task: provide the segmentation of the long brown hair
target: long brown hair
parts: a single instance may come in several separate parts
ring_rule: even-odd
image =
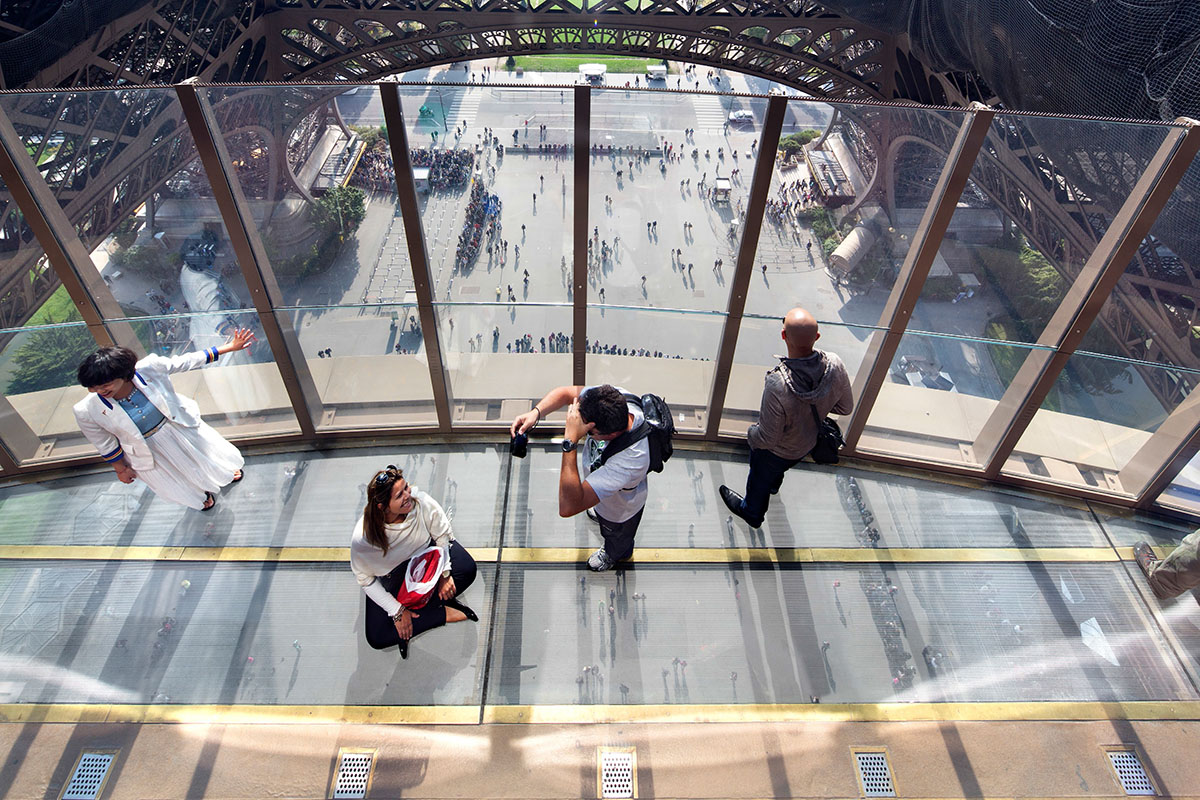
[[[378,548],[386,555],[389,546],[387,533],[384,529],[386,518],[386,510],[391,500],[391,495],[396,482],[404,479],[403,471],[393,465],[388,465],[388,467],[375,473],[367,485],[367,499],[363,514],[363,530],[365,541]]]

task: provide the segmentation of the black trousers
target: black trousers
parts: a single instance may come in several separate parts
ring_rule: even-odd
[[[597,515],[604,543],[604,549],[609,558],[614,562],[627,558],[632,554],[634,547],[634,539],[644,511],[644,506],[631,518],[622,522],[612,522]]]
[[[365,633],[367,641],[374,649],[385,649],[399,644],[400,638],[396,631],[395,624],[387,613],[371,599],[366,597]],[[474,582],[477,574],[476,563],[469,553],[456,541],[450,541],[451,574],[456,586],[455,600]],[[422,608],[416,610],[412,622],[412,638],[430,629],[444,625],[446,621],[446,607],[435,593]],[[393,596],[403,583],[404,577],[409,561],[406,560],[387,575],[379,578],[384,588]]]

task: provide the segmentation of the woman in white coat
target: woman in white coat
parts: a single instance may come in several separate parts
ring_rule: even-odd
[[[256,339],[250,329],[237,329],[224,345],[168,358],[152,354],[139,361],[134,351],[121,347],[104,347],[91,355],[78,367],[78,381],[90,393],[73,408],[82,433],[114,468],[120,482],[131,483],[140,477],[159,497],[197,510],[211,509],[222,486],[242,480],[244,460],[239,451],[202,420],[196,402],[177,394],[168,375],[214,362],[223,354],[243,350]]]

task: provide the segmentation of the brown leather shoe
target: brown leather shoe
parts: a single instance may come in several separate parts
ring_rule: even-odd
[[[1152,568],[1161,561],[1156,556],[1149,544],[1144,541],[1140,541],[1134,544],[1133,550],[1134,556],[1137,563],[1142,572],[1149,578]]]

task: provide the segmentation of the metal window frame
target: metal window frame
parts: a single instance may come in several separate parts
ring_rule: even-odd
[[[414,286],[437,418],[437,431],[448,432],[452,429],[450,405],[451,401],[450,384],[441,349],[427,249],[413,175],[408,139],[402,111],[398,85],[394,81],[378,84],[395,176],[398,201],[400,205],[414,281]]]
[[[249,289],[254,307],[290,400],[303,437],[310,440],[316,438],[316,422],[324,409],[292,323],[278,316],[271,296],[279,296],[264,247],[240,184],[229,172],[230,158],[210,103],[197,89],[198,82],[190,80],[174,87],[180,105],[243,275]]]
[[[1200,125],[1182,117],[1175,122],[1182,127],[1169,130],[1125,203],[1121,207],[1038,339],[1038,348],[1030,351],[973,443],[972,450],[987,479],[997,477],[1079,344],[1098,317],[1135,254],[1200,149]],[[1173,458],[1181,441],[1197,425],[1194,411],[1186,431],[1178,431],[1179,424],[1164,427],[1135,456],[1137,467],[1121,469],[1121,475],[1139,475],[1142,488],[1151,480],[1140,473],[1159,470]]]
[[[712,441],[717,439],[746,302],[749,284],[752,275],[775,164],[775,158],[787,109],[787,98],[775,95],[769,98],[745,214],[745,220],[727,306],[715,371],[712,380],[704,439]]]
[[[572,352],[572,385],[586,385],[587,359],[587,328],[588,306],[587,282],[588,272],[587,252],[590,192],[590,135],[592,90],[589,84],[574,87],[573,96],[574,139],[573,178],[573,244],[572,299],[573,329]]]
[[[878,327],[885,329],[874,333],[853,385],[853,395],[856,405],[846,425],[845,437],[847,456],[855,453],[878,394],[884,382],[956,207],[996,114],[996,110],[974,102],[966,114],[922,218],[913,236],[913,240],[882,313]]]
[[[0,174],[9,190],[12,199],[30,227],[56,275],[67,292],[98,348],[120,344],[144,355],[145,350],[128,323],[123,321],[124,313],[97,271],[77,232],[26,151],[14,126],[6,113],[0,108]],[[22,451],[37,454],[43,445],[42,440],[4,397],[0,405],[0,436],[5,442],[0,448],[0,468],[19,473],[22,469],[17,453]],[[113,321],[106,326],[103,312],[107,312]]]
[[[0,172],[14,201],[29,225],[55,273],[65,288],[85,324],[99,346],[123,345],[140,353],[146,352],[129,324],[123,321],[124,314],[108,286],[103,283],[81,239],[26,150],[7,113],[0,109]],[[105,325],[105,318],[112,321],[113,331]]]

